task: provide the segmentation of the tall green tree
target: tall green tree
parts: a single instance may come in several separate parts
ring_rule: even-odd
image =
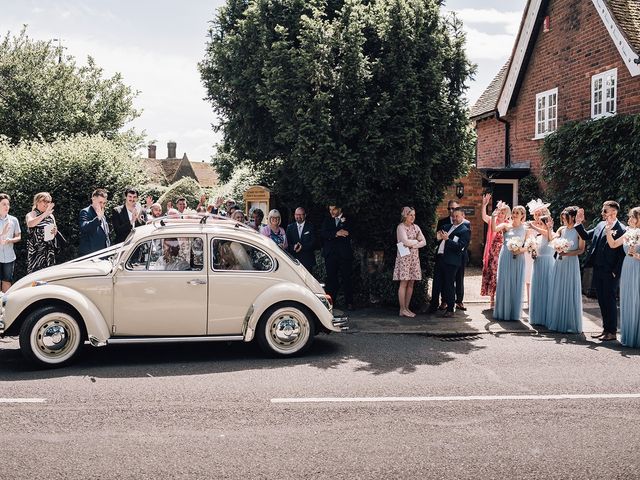
[[[23,29],[18,35],[7,34],[0,41],[0,135],[7,137],[11,143],[16,144],[22,140],[40,139],[51,142],[57,135],[90,134],[102,134],[112,139],[125,124],[140,114],[132,105],[137,92],[124,84],[119,73],[105,79],[103,72],[89,56],[86,66],[78,66],[72,56],[62,54],[62,50],[50,41],[32,40]]]
[[[415,206],[419,222],[428,230],[445,187],[464,171],[472,156],[472,143],[463,94],[473,69],[464,52],[464,36],[458,18],[441,16],[439,0],[228,0],[212,21],[204,60],[200,64],[201,76],[223,132],[225,154],[217,165],[223,176],[231,173],[234,166],[249,164],[290,208],[299,203],[319,208],[331,203],[340,203],[355,221],[354,242],[367,250],[389,248],[388,262],[393,263],[394,231],[402,205]]]

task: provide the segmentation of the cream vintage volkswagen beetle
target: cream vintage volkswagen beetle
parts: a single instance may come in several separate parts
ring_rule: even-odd
[[[0,336],[19,336],[20,349],[27,359],[41,366],[61,366],[71,361],[85,342],[96,347],[119,343],[232,341],[252,341],[255,337],[263,350],[278,356],[298,355],[309,348],[316,333],[346,330],[347,317],[334,316],[331,299],[311,274],[272,241],[242,224],[220,217],[209,217],[157,219],[151,224],[134,229],[124,243],[69,262],[35,272],[16,282],[2,298],[0,314]]]

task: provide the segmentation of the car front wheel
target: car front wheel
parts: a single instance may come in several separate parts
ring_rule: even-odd
[[[21,352],[28,361],[41,367],[55,367],[62,366],[71,362],[78,352],[82,342],[83,335],[82,330],[77,320],[71,313],[57,306],[45,306],[35,310],[28,315],[21,328],[19,339]]]
[[[272,307],[264,313],[258,325],[257,336],[260,347],[267,353],[279,356],[290,356],[301,353],[308,349],[313,341],[315,326],[313,319],[306,308],[297,304],[292,303],[276,305]]]

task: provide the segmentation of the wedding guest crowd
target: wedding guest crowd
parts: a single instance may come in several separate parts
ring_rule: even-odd
[[[603,331],[591,337],[606,341],[617,340],[617,292],[620,291],[620,342],[626,346],[640,349],[640,206],[628,211],[628,228],[618,218],[620,205],[613,200],[604,201],[601,212],[602,220],[592,229],[586,230],[584,209],[570,205],[561,211],[557,231],[548,204],[537,198],[526,204],[532,219],[528,222],[526,208],[517,204],[512,210],[503,202],[498,202],[490,216],[487,211],[492,202],[491,195],[485,194],[482,201],[482,217],[488,228],[482,260],[481,294],[489,297],[494,321],[518,321],[522,318],[524,293],[527,292],[529,323],[555,332],[579,334],[583,331],[582,321],[583,313],[579,256],[586,251],[585,265],[593,268],[593,282],[603,319]],[[346,308],[353,309],[353,296],[351,279],[353,259],[350,225],[340,206],[330,204],[329,213],[318,232],[307,219],[307,213],[303,207],[296,208],[291,223],[283,229],[281,213],[274,208],[268,212],[266,225],[262,225],[264,214],[258,207],[249,211],[250,221],[233,199],[219,197],[207,206],[207,197],[202,195],[196,211],[226,216],[236,222],[250,226],[294,257],[311,273],[316,265],[316,251],[321,245],[326,271],[326,290],[334,301],[342,289]],[[449,216],[439,220],[436,229],[435,267],[429,313],[444,309],[443,317],[452,317],[455,310],[464,310],[464,268],[468,260],[471,226],[457,202],[453,201],[448,204]],[[92,191],[90,204],[79,212],[79,255],[87,255],[106,248],[125,239],[133,229],[163,215],[162,205],[148,195],[145,209],[138,203],[139,190],[128,186],[123,193],[123,203],[113,209],[109,218],[105,212],[109,193],[101,187]],[[393,280],[398,282],[399,316],[411,318],[417,316],[410,307],[416,281],[422,280],[419,250],[426,245],[426,239],[416,221],[416,211],[411,207],[403,207],[396,230],[397,247]],[[55,222],[53,197],[47,192],[39,192],[33,198],[32,210],[24,217],[27,228],[27,273],[55,264],[55,253],[67,243]],[[2,292],[6,292],[14,280],[15,255],[14,246],[22,238],[18,219],[9,214],[11,198],[0,192],[0,277]],[[191,212],[185,197],[175,199],[176,209],[167,201],[167,217],[182,217]]]

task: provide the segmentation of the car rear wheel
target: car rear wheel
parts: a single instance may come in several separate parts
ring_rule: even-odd
[[[278,356],[291,356],[306,351],[312,343],[315,333],[315,323],[310,313],[304,306],[293,303],[281,304],[272,307],[265,312],[258,323],[257,338],[260,346],[266,353]]]
[[[45,306],[35,310],[27,316],[21,328],[19,338],[20,348],[23,355],[29,362],[41,367],[56,367],[65,365],[73,360],[82,344],[83,334],[81,327],[74,315],[59,306]]]

